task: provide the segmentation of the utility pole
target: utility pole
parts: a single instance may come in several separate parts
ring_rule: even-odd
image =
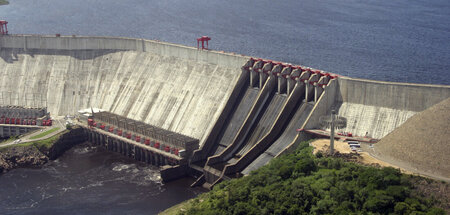
[[[330,155],[334,155],[334,144],[335,130],[336,128],[341,129],[346,127],[347,123],[347,119],[341,116],[336,116],[336,112],[333,107],[331,111],[331,116],[329,115],[325,115],[320,117],[321,128],[325,130],[329,128],[330,130]]]
[[[331,124],[330,141],[330,154],[333,155],[334,153],[334,142],[335,126],[335,112],[334,108],[331,112]]]

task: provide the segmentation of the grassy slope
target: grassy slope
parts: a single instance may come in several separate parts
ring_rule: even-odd
[[[69,131],[65,131],[63,132],[62,132],[57,135],[55,135],[46,139],[31,142],[16,144],[0,148],[0,152],[12,147],[17,147],[34,146],[40,150],[42,152],[47,150],[50,149],[53,144],[59,139],[61,135],[68,132]]]
[[[444,210],[432,207],[437,201],[427,199],[415,192],[413,183],[419,178],[401,174],[398,170],[391,168],[378,169],[359,165],[334,158],[318,157],[313,156],[307,142],[303,143],[296,152],[273,160],[267,165],[253,172],[250,176],[223,182],[215,187],[212,191],[201,195],[195,199],[186,201],[163,212],[162,214],[302,214],[306,213],[317,214],[326,214],[330,213],[343,214],[357,214],[362,213],[385,214],[391,213],[398,214],[445,214]]]
[[[37,135],[30,137],[30,139],[37,139],[45,136],[60,129],[59,127],[55,127],[55,128],[50,129]]]

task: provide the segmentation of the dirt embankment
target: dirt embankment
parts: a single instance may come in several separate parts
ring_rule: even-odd
[[[39,167],[46,163],[50,160],[54,160],[60,156],[66,151],[76,145],[85,141],[86,137],[81,127],[75,127],[68,132],[61,134],[51,145],[48,149],[47,145],[29,144],[13,146],[5,148],[0,151],[0,173],[16,168],[33,167]]]
[[[375,144],[375,153],[380,159],[397,161],[402,162],[416,172],[450,178],[450,98],[449,98],[413,116],[402,125]]]
[[[335,152],[334,157],[340,157],[345,160],[354,162],[365,165],[377,167],[391,167],[398,168],[400,167],[385,162],[377,159],[371,156],[366,152],[353,152],[347,143],[342,141],[335,140],[334,143]],[[314,153],[320,152],[325,154],[329,154],[329,150],[330,140],[328,139],[319,139],[312,142],[311,145],[315,148]],[[411,173],[401,168],[399,169],[405,173]]]

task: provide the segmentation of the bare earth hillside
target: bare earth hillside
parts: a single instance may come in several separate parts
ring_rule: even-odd
[[[410,118],[402,125],[382,139],[376,144],[375,149],[377,156],[398,161],[403,163],[407,163],[412,168],[422,173],[434,175],[450,179],[450,97],[426,110],[415,115]]]

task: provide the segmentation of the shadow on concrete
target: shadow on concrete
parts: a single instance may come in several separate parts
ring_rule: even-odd
[[[19,55],[28,55],[34,58],[35,55],[46,55],[63,56],[67,56],[75,58],[79,60],[88,60],[96,58],[105,55],[113,53],[125,51],[130,51],[128,50],[71,50],[58,50],[48,49],[44,50],[40,49],[27,49],[26,51],[23,49],[1,48],[0,52],[0,56],[4,61],[8,63],[12,63],[19,60]]]
[[[339,101],[337,102],[332,106],[331,111],[333,109],[337,112],[335,113],[339,113],[339,111],[343,103],[342,101]]]

